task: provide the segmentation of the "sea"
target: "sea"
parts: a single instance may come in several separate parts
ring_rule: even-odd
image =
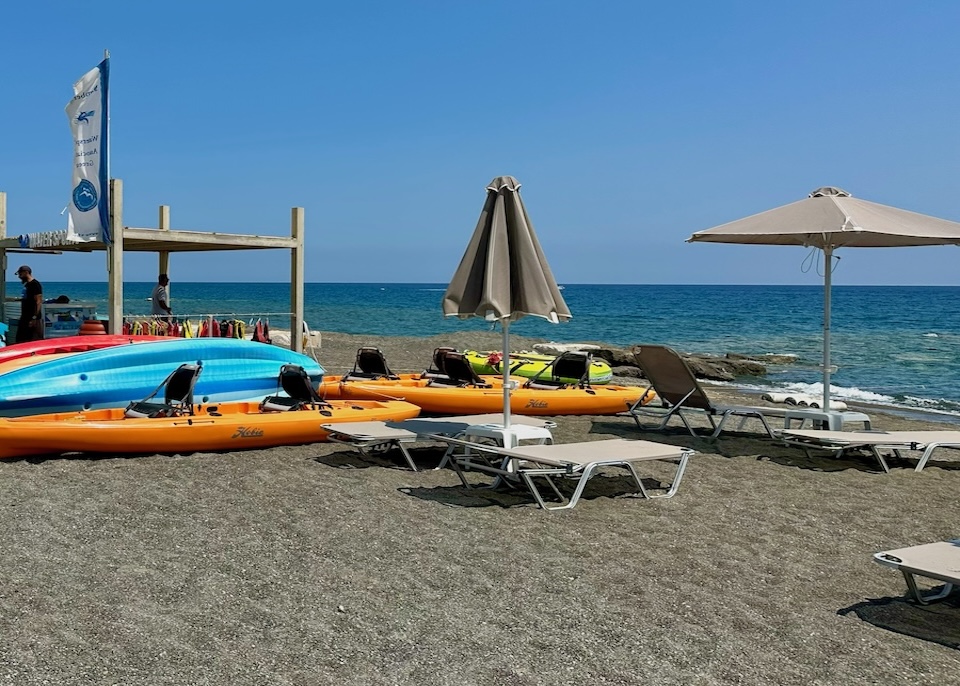
[[[737,380],[738,387],[756,391],[772,390],[822,395],[823,286],[693,285],[612,285],[564,284],[562,293],[574,318],[558,325],[531,316],[511,324],[510,333],[560,342],[600,342],[620,347],[649,343],[668,345],[680,351],[701,354],[790,355],[793,362],[769,366],[766,378]],[[832,291],[831,363],[838,368],[830,380],[833,398],[879,404],[935,414],[946,421],[960,421],[960,287],[894,286],[835,286]],[[489,321],[444,319],[440,306],[446,283],[306,283],[304,319],[312,330],[381,336],[430,336],[453,332],[490,330]],[[276,328],[289,328],[290,283],[202,283],[174,282],[171,287],[171,298],[176,314],[198,318],[203,315],[231,316],[247,320],[263,319]],[[45,298],[67,295],[71,300],[92,303],[105,315],[107,307],[107,283],[44,281]],[[124,284],[124,312],[131,315],[147,314],[154,282],[130,282]],[[20,283],[9,283],[6,290],[10,296],[20,293]]]

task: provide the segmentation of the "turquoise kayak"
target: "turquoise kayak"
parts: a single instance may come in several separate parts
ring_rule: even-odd
[[[279,368],[286,363],[304,367],[314,384],[320,384],[324,369],[312,358],[277,346],[244,340],[221,338],[203,338],[166,341],[112,347],[69,355],[10,371],[0,376],[0,416],[20,416],[126,406],[149,395],[180,363],[203,364],[203,371],[194,390],[195,403],[253,400],[276,393]]]

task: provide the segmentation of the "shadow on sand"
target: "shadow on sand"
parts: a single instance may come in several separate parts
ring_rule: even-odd
[[[485,507],[496,506],[507,508],[522,506],[537,507],[534,498],[523,486],[490,488],[482,486],[472,488],[456,485],[454,486],[422,487],[412,487],[397,489],[402,493],[418,498],[457,507]],[[593,476],[581,497],[581,501],[587,501],[599,498],[625,498],[643,500],[637,491],[635,483],[627,477],[606,474]],[[561,479],[555,480],[561,493],[568,499],[575,486],[573,482]],[[656,479],[641,478],[644,488],[654,491],[662,488],[666,485]]]
[[[955,593],[943,601],[929,605],[921,605],[901,597],[868,600],[837,611],[840,616],[856,615],[860,619],[877,627],[955,649],[960,649],[960,594]]]

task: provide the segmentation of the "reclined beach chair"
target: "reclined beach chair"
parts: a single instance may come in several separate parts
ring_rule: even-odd
[[[394,379],[400,378],[389,369],[382,351],[374,347],[362,347],[358,349],[353,369],[344,376],[342,380],[355,380]]]
[[[689,367],[676,351],[668,347],[659,345],[642,345],[633,349],[634,358],[650,384],[646,394],[624,414],[633,417],[641,430],[659,431],[664,429],[672,418],[678,417],[693,436],[698,435],[688,420],[687,413],[695,413],[705,416],[714,430],[709,438],[715,438],[721,433],[728,418],[732,416],[741,417],[741,429],[746,418],[759,419],[770,438],[776,438],[777,434],[767,421],[768,417],[784,417],[784,409],[747,406],[722,406],[713,404]],[[659,408],[654,401],[644,407],[649,392],[655,392],[660,404]],[[660,420],[656,425],[642,424],[641,417],[651,417]]]
[[[875,553],[874,560],[879,564],[897,569],[902,573],[910,592],[919,603],[924,605],[946,598],[953,590],[955,585],[960,585],[960,539],[940,542]],[[923,592],[917,585],[915,576],[941,581],[945,584],[939,592]]]
[[[921,471],[937,448],[960,448],[960,431],[859,431],[826,431],[784,430],[781,434],[781,438],[785,444],[802,448],[808,453],[812,449],[831,451],[837,457],[850,450],[865,449],[870,451],[880,464],[884,472],[890,472],[882,451],[886,449],[891,451],[899,458],[903,458],[902,450],[923,451],[915,468],[917,472]]]
[[[444,355],[449,352],[456,353],[456,349],[452,347],[439,347],[434,350],[431,362],[431,366],[426,369],[422,374],[422,378],[448,380],[449,378],[444,369]]]
[[[491,388],[492,384],[485,382],[476,372],[462,353],[447,351],[442,354],[442,369],[446,375],[430,379],[429,384],[464,386],[474,386],[484,388]]]
[[[398,448],[412,471],[419,471],[406,445],[410,443],[435,441],[437,436],[459,437],[471,426],[477,425],[503,423],[503,414],[483,414],[428,418],[419,417],[401,421],[382,422],[378,421],[325,424],[320,427],[331,433],[328,440],[354,446],[363,454],[382,451],[394,447]],[[557,427],[554,422],[536,417],[518,416],[511,419],[512,423],[551,429]],[[444,467],[448,459],[446,454],[437,469]]]
[[[318,409],[324,416],[331,416],[330,404],[323,400],[314,387],[310,378],[302,366],[291,364],[281,365],[278,377],[278,395],[264,397],[260,404],[260,411],[286,411],[308,409]],[[279,395],[280,389],[287,395]]]
[[[528,388],[543,389],[563,388],[571,386],[577,386],[584,387],[589,386],[589,376],[591,361],[591,357],[588,353],[577,351],[568,351],[558,356],[541,371],[524,383],[524,387]],[[576,380],[571,383],[570,379]]]
[[[564,444],[525,445],[509,448],[481,444],[447,436],[433,436],[438,440],[463,448],[463,453],[452,455],[450,461],[464,486],[471,487],[464,474],[464,470],[476,470],[490,474],[507,483],[522,483],[529,491],[540,507],[547,510],[569,509],[576,506],[590,478],[602,467],[617,467],[625,469],[631,476],[643,498],[672,497],[678,489],[689,458],[694,453],[691,449],[641,440],[613,439]],[[671,482],[664,493],[652,494],[645,488],[636,470],[637,463],[652,460],[677,461],[677,467]],[[574,490],[566,503],[554,480],[557,476],[578,480]],[[536,479],[543,479],[561,504],[548,505],[536,483]]]
[[[202,370],[202,365],[182,364],[175,370],[149,395],[141,401],[129,403],[124,413],[126,417],[137,418],[146,418],[165,417],[194,414],[193,401],[193,393],[196,382]],[[163,391],[163,402],[159,402],[154,399]]]

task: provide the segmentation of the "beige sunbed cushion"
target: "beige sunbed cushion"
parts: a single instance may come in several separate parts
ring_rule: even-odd
[[[845,445],[908,446],[912,445],[923,446],[931,444],[937,444],[948,445],[953,444],[960,445],[960,431],[837,431],[805,430],[784,430],[781,435],[785,438],[801,438],[811,442],[827,445]]]
[[[559,444],[525,445],[510,449],[496,449],[498,454],[541,464],[560,467],[571,466],[582,467],[589,464],[596,464],[666,459],[680,459],[688,449],[644,440],[610,439],[606,440]]]
[[[389,426],[383,421],[365,421],[363,422],[349,422],[324,424],[320,427],[336,435],[347,437],[356,440],[414,440],[418,434],[412,431],[394,426]]]
[[[944,541],[887,551],[877,554],[887,557],[899,558],[899,563],[886,559],[877,560],[881,563],[906,569],[919,574],[934,574],[938,578],[948,577],[960,584],[960,540],[954,541]]]

